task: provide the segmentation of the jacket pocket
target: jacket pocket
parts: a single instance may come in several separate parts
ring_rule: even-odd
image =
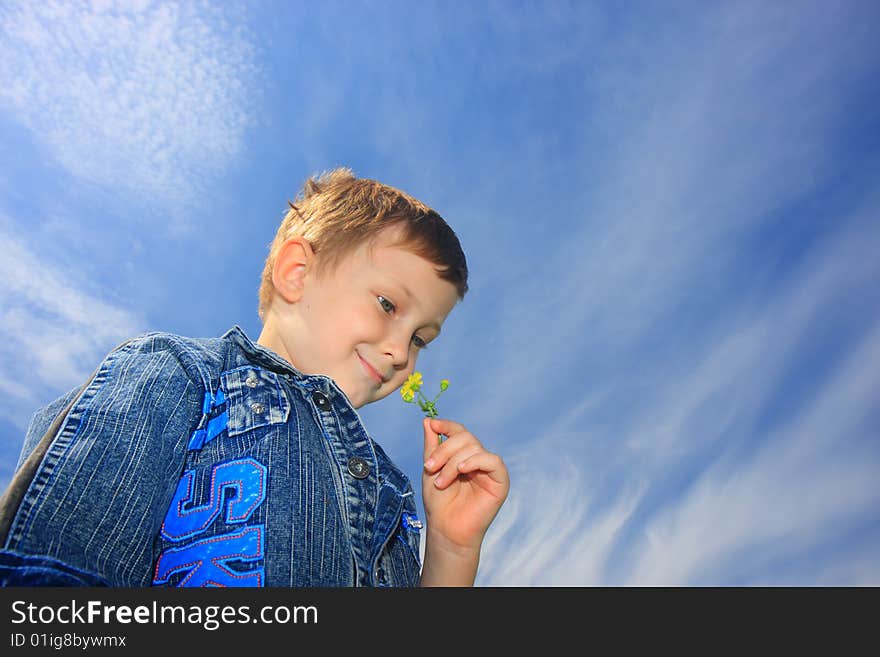
[[[290,412],[290,403],[279,382],[276,372],[248,365],[221,373],[221,387],[226,395],[228,414],[227,432],[230,438],[258,428],[286,422]]]

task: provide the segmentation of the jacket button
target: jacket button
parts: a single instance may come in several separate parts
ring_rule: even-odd
[[[330,403],[328,398],[323,393],[319,391],[315,391],[312,396],[313,400],[318,407],[322,410],[328,410],[330,407]]]
[[[248,387],[253,388],[257,387],[258,383],[258,379],[252,373],[245,381],[245,383]]]
[[[264,405],[258,402],[256,402],[251,405],[251,409],[254,414],[260,415],[264,413],[266,409]]]
[[[352,457],[348,462],[348,472],[354,477],[358,479],[364,479],[370,474],[370,468],[367,462],[363,459],[359,457]]]

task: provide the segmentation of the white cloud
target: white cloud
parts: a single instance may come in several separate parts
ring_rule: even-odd
[[[215,173],[223,169],[242,148],[244,131],[253,121],[253,95],[256,85],[253,53],[241,26],[220,15],[215,6],[199,3],[164,3],[143,1],[137,3],[115,2],[5,2],[0,10],[0,79],[0,102],[44,144],[61,165],[81,181],[122,192],[135,192],[137,200],[159,199],[178,204],[193,197]]]
[[[497,366],[477,371],[476,390],[491,389],[463,413],[511,439],[502,452],[511,467],[514,491],[487,538],[480,575],[482,584],[659,584],[718,583],[736,572],[765,582],[774,575],[749,569],[752,548],[761,559],[797,559],[875,514],[880,495],[876,483],[880,462],[865,423],[880,393],[880,380],[871,368],[880,358],[876,302],[864,295],[878,277],[877,194],[862,198],[860,209],[837,216],[825,206],[827,222],[805,258],[796,247],[767,248],[766,256],[798,265],[762,262],[746,247],[757,234],[770,233],[782,209],[793,207],[837,168],[834,130],[841,96],[834,94],[853,71],[853,47],[834,35],[850,28],[843,23],[812,23],[814,14],[795,19],[787,12],[747,10],[700,23],[714,27],[666,45],[643,43],[644,67],[634,72],[609,55],[603,81],[608,87],[588,118],[615,136],[612,150],[583,154],[585,177],[582,215],[555,245],[530,241],[534,259],[524,262],[500,252],[496,274],[509,291],[491,325],[501,344],[494,351]],[[802,566],[797,583],[876,583],[880,567],[862,553],[851,569],[822,564],[824,575]],[[706,280],[714,281],[719,301],[699,310],[707,314],[686,328],[676,309],[704,290]],[[786,390],[786,377],[813,359],[838,367],[831,376],[817,372],[807,393]],[[816,330],[838,314],[858,321],[836,346],[818,346]],[[559,420],[518,446],[511,440],[530,412]],[[755,270],[774,264],[781,273],[760,290],[743,286]],[[758,433],[759,423],[775,403],[785,407],[782,427]],[[615,367],[613,357],[634,352],[646,355],[636,366]],[[643,347],[660,336],[669,336],[669,346]],[[789,234],[797,217],[773,235]],[[589,368],[594,362],[609,368],[599,374]]]
[[[14,408],[35,410],[37,405],[48,401],[39,397],[47,390],[67,390],[82,383],[106,352],[123,340],[144,330],[144,322],[129,310],[112,305],[80,290],[70,273],[57,270],[51,260],[41,257],[28,248],[9,228],[10,222],[0,217],[0,281],[0,323],[4,327],[0,355],[0,366],[5,375],[0,378],[0,387],[8,400],[1,408],[7,412]],[[21,416],[9,418],[16,426],[21,424]]]
[[[714,584],[731,576],[731,562],[748,578],[748,560],[796,559],[869,515],[880,504],[880,489],[876,485],[880,459],[866,423],[880,393],[880,323],[869,315],[864,323],[868,329],[811,397],[803,400],[779,428],[755,436],[757,418],[778,395],[786,373],[811,352],[812,329],[844,299],[856,299],[858,291],[880,276],[880,265],[870,256],[880,239],[880,228],[866,229],[876,206],[873,198],[843,224],[851,226],[807,259],[762,310],[721,330],[708,344],[697,367],[682,376],[653,388],[626,410],[625,432],[609,436],[594,415],[614,399],[614,381],[586,398],[527,444],[508,448],[506,455],[516,488],[485,545],[481,582],[490,584],[575,585],[619,584],[654,585]],[[864,558],[849,568],[834,567],[828,575],[801,573],[799,583],[827,583],[827,577],[846,577],[836,583],[877,582],[880,566]],[[657,486],[682,464],[697,457],[702,460],[692,482],[678,483],[679,491]],[[657,363],[646,362],[642,375],[658,376]],[[737,458],[717,443],[731,440]],[[763,579],[758,584],[785,583]]]
[[[874,329],[836,375],[825,384],[822,391],[805,412],[793,418],[783,429],[765,437],[763,445],[751,460],[733,465],[721,462],[707,469],[680,502],[668,505],[647,524],[630,581],[645,584],[678,584],[718,582],[729,559],[747,563],[751,553],[764,560],[774,557],[795,559],[880,505],[877,474],[880,469],[880,456],[870,444],[870,431],[863,422],[880,394],[880,373],[875,366],[880,360],[880,327]],[[849,573],[848,583],[863,580],[867,573]],[[874,563],[868,573],[877,585],[880,571]]]
[[[484,543],[477,585],[506,586],[582,586],[603,583],[610,552],[620,531],[630,517],[642,494],[643,485],[632,481],[630,489],[616,492],[619,496],[608,504],[602,498],[601,473],[579,455],[578,444],[591,440],[592,436],[584,432],[552,433],[548,432],[525,448],[521,446],[505,458],[511,475],[511,494],[488,532]]]
[[[743,8],[710,12],[679,40],[664,43],[665,30],[634,51],[631,43],[610,44],[593,86],[596,104],[585,104],[584,120],[595,126],[590,134],[613,135],[610,143],[571,144],[576,151],[571,177],[559,182],[559,189],[572,195],[567,207],[576,208],[576,218],[562,217],[551,206],[541,214],[498,222],[499,227],[512,224],[521,242],[534,245],[528,261],[513,259],[504,250],[489,250],[482,267],[503,281],[501,313],[492,323],[500,344],[492,350],[505,375],[489,368],[477,389],[493,387],[493,400],[480,399],[473,413],[501,418],[508,408],[528,404],[533,392],[519,382],[537,380],[566,360],[559,350],[631,349],[658,327],[666,312],[687,299],[704,281],[751,260],[742,238],[773,224],[780,209],[797,202],[838,165],[833,147],[835,114],[840,111],[834,83],[859,68],[843,35],[850,26],[813,24],[811,11],[795,19],[790,11]],[[531,222],[558,224],[558,241],[542,240]],[[741,290],[732,289],[724,311],[737,313]],[[840,47],[823,49],[820,57],[812,48],[826,40]],[[516,162],[520,178],[529,179],[530,165]],[[639,67],[632,66],[636,54],[644,59]]]

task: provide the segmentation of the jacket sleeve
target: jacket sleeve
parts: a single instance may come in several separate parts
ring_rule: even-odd
[[[37,410],[31,417],[22,448],[15,470],[19,470],[27,457],[31,454],[54,420],[78,395],[85,385],[81,385],[71,390],[44,407]]]
[[[84,387],[67,393],[34,415],[29,427],[18,468],[0,504],[0,545],[21,554],[57,559],[81,571],[96,573],[115,585],[140,585],[149,578],[154,538],[183,463],[188,437],[200,420],[204,385],[182,361],[179,349],[159,335],[149,333],[126,342],[110,352]]]

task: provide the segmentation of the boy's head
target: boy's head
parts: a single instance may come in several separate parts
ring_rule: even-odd
[[[314,179],[309,179],[279,227],[264,268],[260,293],[259,313],[264,325],[258,342],[280,354],[305,373],[331,376],[356,408],[382,398],[399,388],[414,368],[418,351],[439,334],[440,327],[451,310],[467,291],[467,263],[456,234],[436,212],[401,191],[374,181],[356,178],[349,169],[337,169]]]

